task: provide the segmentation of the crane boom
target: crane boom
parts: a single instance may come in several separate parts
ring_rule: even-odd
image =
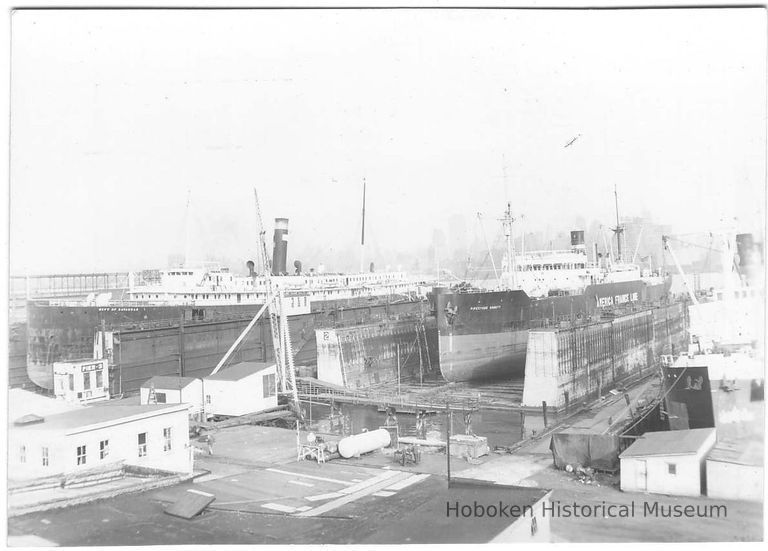
[[[699,305],[699,302],[696,297],[692,287],[690,284],[686,275],[683,271],[674,251],[671,247],[669,243],[670,237],[665,235],[662,238],[665,249],[669,251],[675,265],[678,271],[682,278],[687,291],[694,305]]]
[[[266,242],[266,231],[264,227],[257,190],[254,187],[254,193],[257,222],[259,237],[259,252],[261,257],[265,278],[267,279],[268,287],[270,286],[271,282],[270,276],[272,271],[271,261],[268,252]]]

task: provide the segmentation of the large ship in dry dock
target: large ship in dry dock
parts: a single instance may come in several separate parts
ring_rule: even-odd
[[[52,390],[54,362],[106,356],[110,359],[110,393],[115,394],[137,391],[141,384],[154,375],[179,375],[197,377],[207,375],[264,304],[267,296],[267,277],[254,273],[254,264],[249,262],[249,276],[238,276],[221,267],[180,268],[133,275],[125,297],[116,301],[106,294],[81,300],[52,300],[29,301],[27,308],[27,371],[31,380],[42,389]],[[283,307],[287,312],[296,365],[315,365],[317,358],[315,330],[390,319],[406,314],[417,314],[428,309],[419,296],[419,286],[401,272],[375,272],[351,274],[302,272],[299,264],[294,275],[286,275],[287,239],[287,219],[276,219],[271,285],[284,293]],[[235,361],[269,361],[273,354],[269,318],[261,318],[243,341],[236,354]]]
[[[669,278],[621,261],[620,252],[617,263],[601,266],[596,258],[591,263],[586,253],[583,231],[571,231],[571,250],[532,252],[516,257],[512,245],[512,226],[513,220],[509,204],[503,222],[507,248],[500,290],[479,289],[468,285],[434,289],[433,298],[439,337],[439,362],[443,377],[449,381],[462,381],[522,377],[524,373],[529,330],[544,327],[554,327],[561,323],[585,323],[606,314],[648,307],[666,300],[671,282]]]

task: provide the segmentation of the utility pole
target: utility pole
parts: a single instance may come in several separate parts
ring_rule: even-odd
[[[400,344],[399,341],[396,345],[397,357],[397,366],[398,388],[398,396],[402,395],[401,394],[401,376],[400,353]]]
[[[446,446],[447,468],[447,472],[448,486],[450,487],[451,482],[450,449],[451,427],[451,423],[452,423],[450,406],[448,401],[446,401],[446,436]]]

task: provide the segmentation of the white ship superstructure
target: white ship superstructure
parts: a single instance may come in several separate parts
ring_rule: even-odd
[[[194,305],[199,306],[241,304],[265,304],[268,291],[268,278],[262,275],[246,276],[233,274],[227,268],[218,267],[214,268],[182,268],[159,271],[159,281],[149,282],[138,281],[137,277],[131,277],[128,300],[152,304]],[[346,274],[334,273],[273,276],[269,278],[274,290],[282,290],[292,314],[309,312],[312,302],[319,301],[365,297],[384,297],[397,294],[412,294],[418,291],[416,283],[410,281],[404,272],[373,272],[369,273]]]

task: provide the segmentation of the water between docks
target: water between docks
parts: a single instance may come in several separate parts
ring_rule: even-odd
[[[302,403],[302,409],[305,419],[310,421],[311,430],[341,435],[358,434],[364,429],[372,430],[384,425],[387,415],[376,406],[345,404],[336,404],[333,424],[331,420],[331,407],[325,403]],[[512,446],[524,437],[522,427],[524,427],[525,437],[531,436],[533,431],[540,434],[544,429],[543,415],[527,413],[523,417],[519,411],[481,410],[472,413],[470,422],[473,434],[486,437],[491,448]],[[444,410],[427,415],[427,431],[439,431],[441,440],[445,439],[447,423],[450,419]],[[401,412],[396,415],[401,436],[416,436],[416,415]],[[452,424],[451,434],[465,434],[466,426],[463,411],[453,411],[450,417]],[[554,414],[548,413],[547,418],[549,424],[556,421]]]

